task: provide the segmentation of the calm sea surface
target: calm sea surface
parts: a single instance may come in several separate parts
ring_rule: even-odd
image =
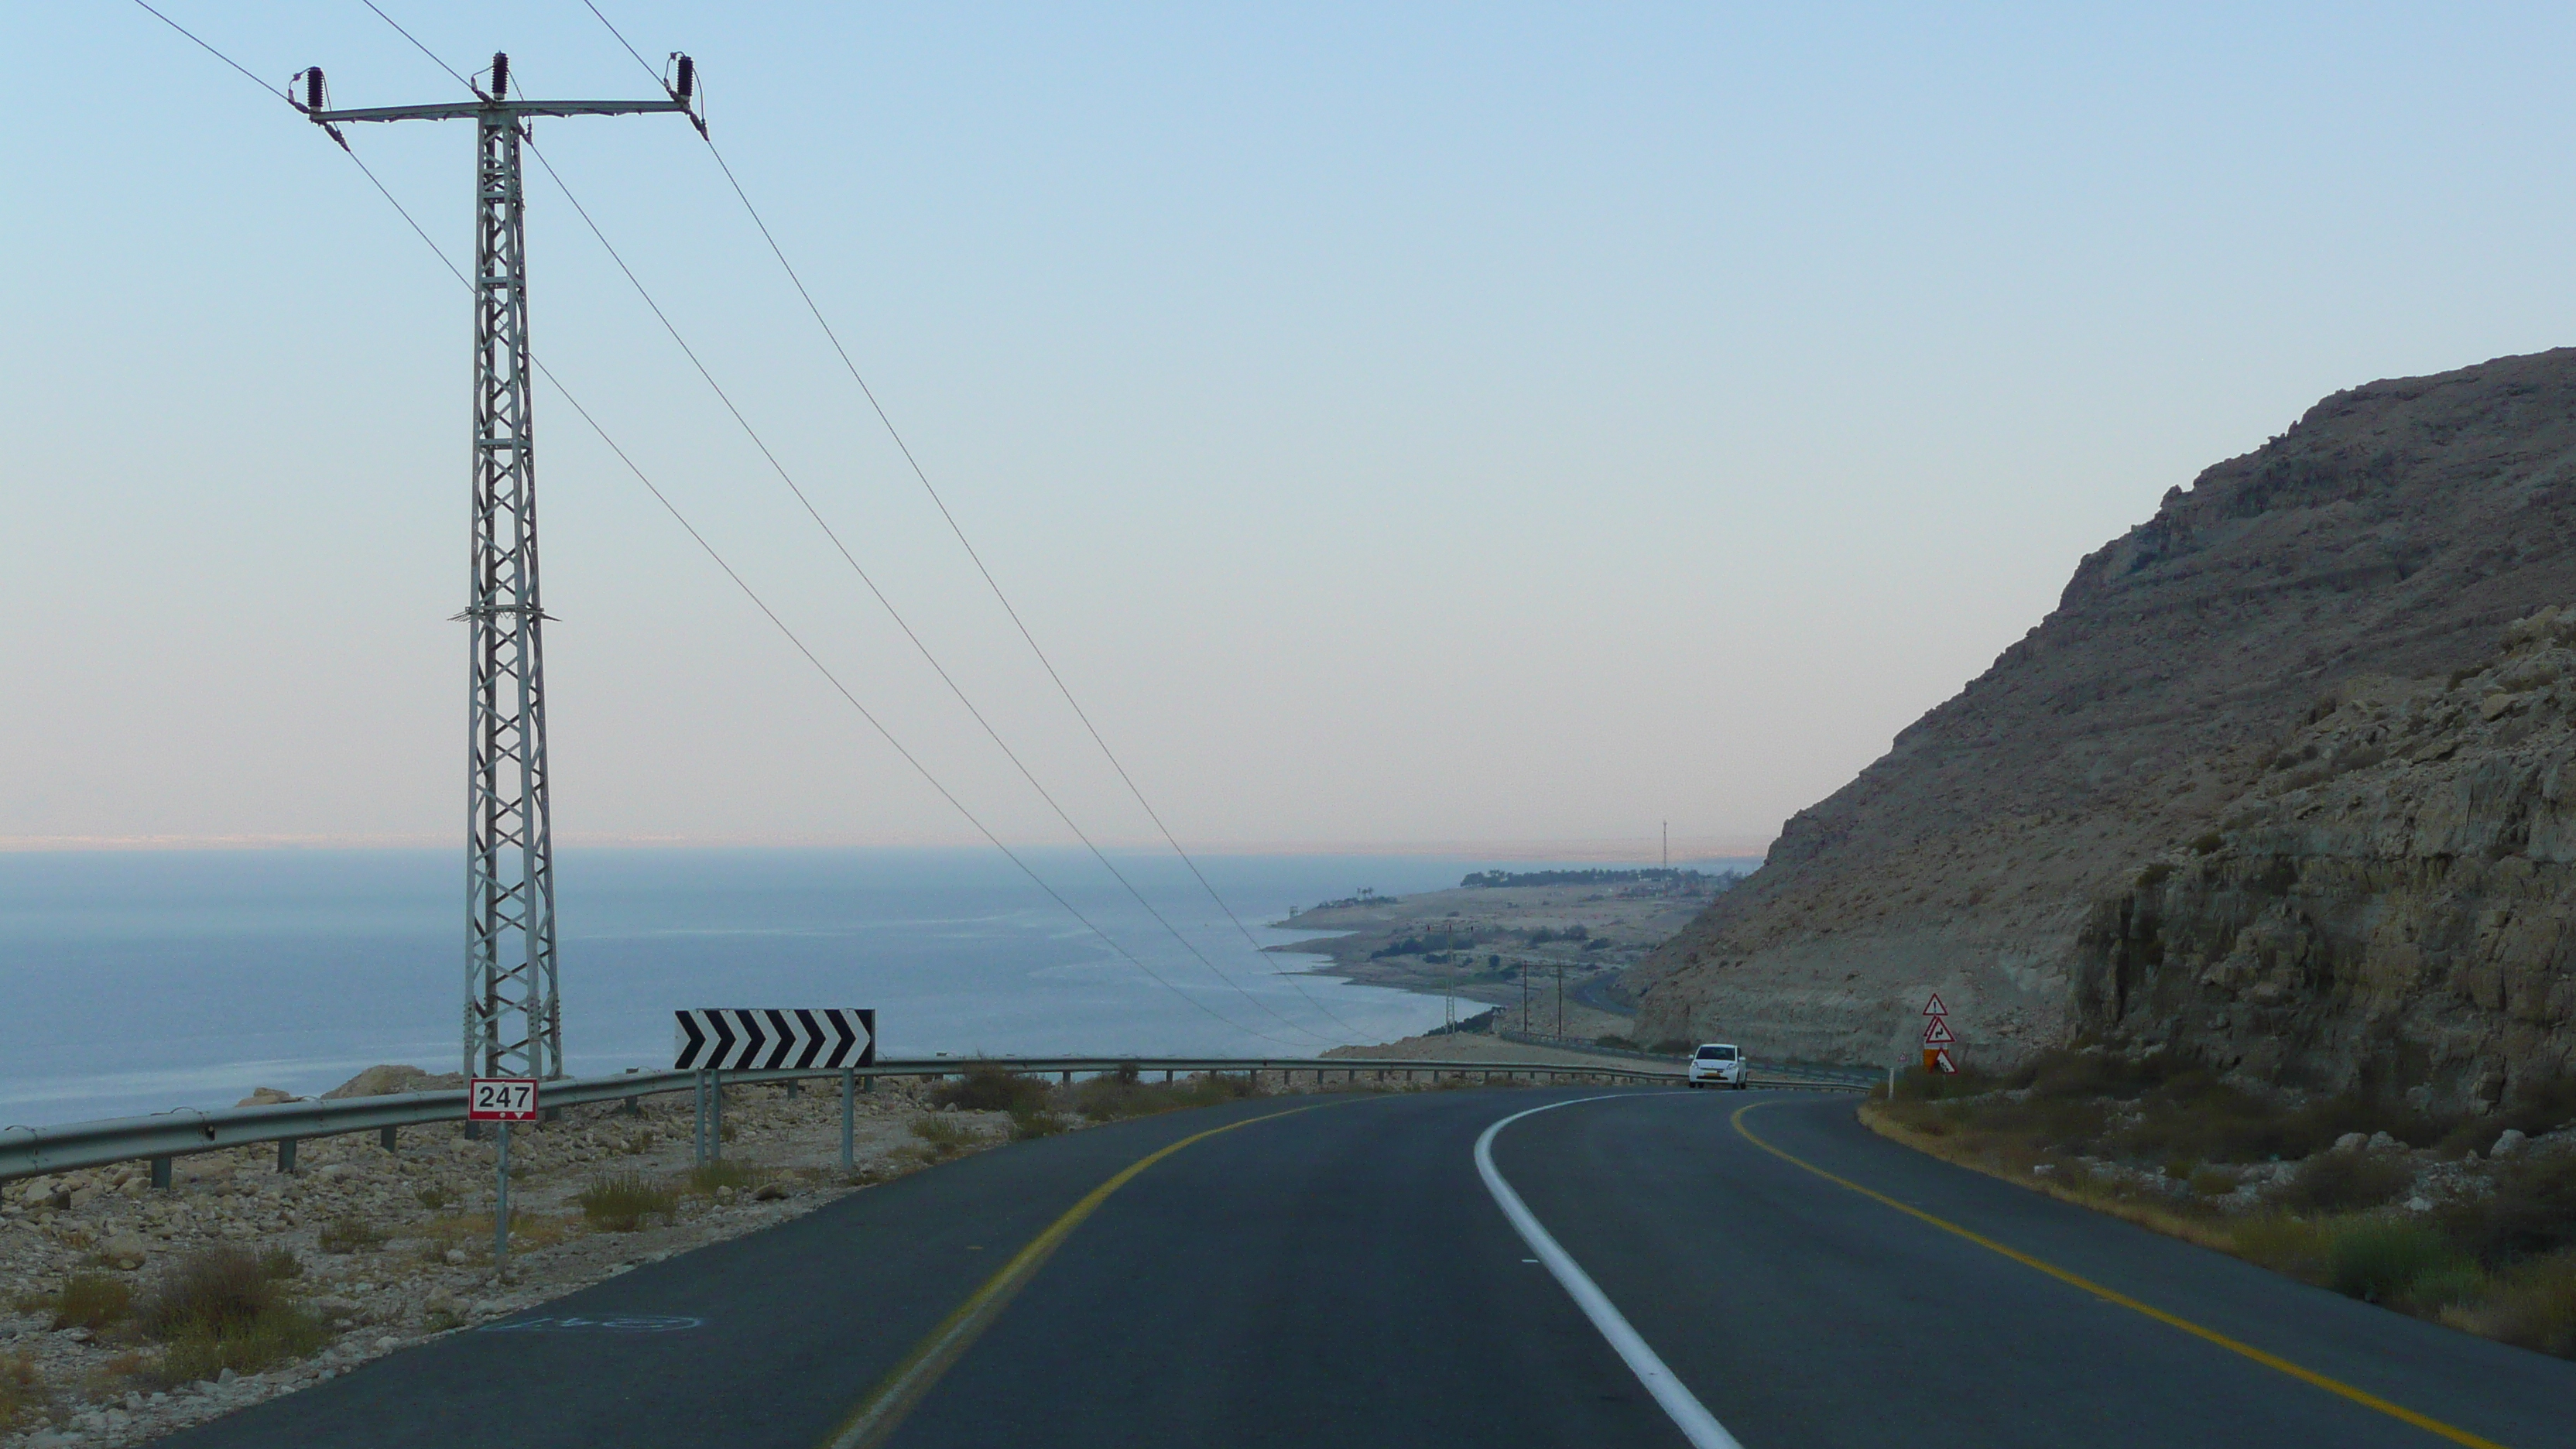
[[[1317,957],[1256,953],[1171,855],[1115,855],[1121,869],[1216,969],[1200,963],[1086,855],[1037,852],[1032,865],[1168,985],[1116,954],[995,855],[962,851],[586,849],[559,853],[560,970],[569,1065],[578,1074],[669,1065],[674,1008],[718,1006],[868,1006],[878,1009],[882,1053],[1299,1054],[1415,1033],[1442,1019],[1440,1000],[1301,974]],[[464,871],[457,851],[296,851],[0,853],[0,1122],[34,1125],[234,1102],[259,1085],[316,1093],[379,1061],[454,1071],[460,1058]],[[1261,945],[1299,939],[1263,926],[1289,909],[1368,887],[1395,894],[1449,886],[1486,862],[1415,857],[1213,856],[1200,864]]]

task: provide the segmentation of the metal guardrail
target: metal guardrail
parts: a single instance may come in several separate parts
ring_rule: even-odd
[[[1630,1048],[1606,1046],[1596,1042],[1502,1028],[1494,1034],[1503,1040],[1585,1053],[1680,1064],[1689,1061],[1688,1057]],[[1762,1072],[1813,1084],[1865,1089],[1878,1083],[1879,1076],[1875,1071],[1790,1064],[1761,1066]]]
[[[294,1144],[309,1137],[332,1137],[465,1121],[465,1088],[424,1091],[193,1111],[186,1109],[45,1127],[0,1128],[0,1180],[155,1159],[155,1186],[165,1186],[169,1158],[276,1141],[280,1171],[294,1171]],[[1132,1068],[1140,1073],[1267,1073],[1314,1073],[1317,1084],[1336,1078],[1385,1080],[1393,1075],[1552,1080],[1608,1078],[1649,1085],[1681,1085],[1683,1072],[1560,1062],[1441,1062],[1384,1057],[932,1057],[858,1067],[857,1078],[951,1078],[991,1067],[1027,1075],[1108,1075]],[[559,1078],[537,1088],[543,1106],[587,1106],[696,1088],[699,1073],[638,1072],[596,1078]],[[772,1073],[720,1073],[725,1085],[841,1077],[837,1070],[776,1070]],[[1756,1073],[1753,1085],[1865,1092],[1865,1085]]]
[[[298,1140],[373,1131],[389,1135],[398,1128],[464,1120],[467,1092],[454,1089],[165,1113],[37,1128],[18,1126],[0,1129],[0,1180],[143,1159],[155,1160],[155,1184],[166,1185],[169,1158],[275,1141],[282,1170],[293,1171],[293,1146]],[[853,1074],[861,1079],[956,1077],[980,1068],[1036,1075],[1107,1075],[1127,1069],[1165,1074],[1254,1072],[1315,1073],[1317,1081],[1419,1075],[1548,1080],[1605,1079],[1674,1086],[1685,1081],[1682,1071],[1552,1063],[1345,1058],[1205,1058],[1051,1057],[882,1060]],[[656,1070],[545,1082],[539,1096],[544,1108],[595,1104],[691,1090],[699,1083],[695,1072]],[[726,1084],[842,1077],[840,1070],[722,1072]],[[1817,1086],[1825,1083],[1762,1079],[1758,1074],[1754,1085]]]

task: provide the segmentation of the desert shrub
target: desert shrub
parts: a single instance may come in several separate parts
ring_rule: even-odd
[[[387,1235],[365,1217],[353,1214],[339,1217],[322,1227],[317,1234],[317,1245],[324,1253],[347,1254],[379,1246],[387,1240]]]
[[[668,1186],[644,1175],[630,1172],[598,1177],[581,1192],[578,1199],[585,1221],[595,1229],[616,1232],[637,1232],[649,1219],[669,1220],[677,1209],[678,1194]]]
[[[1636,1043],[1631,1039],[1623,1035],[1613,1034],[1605,1034],[1595,1038],[1594,1045],[1631,1050],[1636,1049]]]
[[[455,1192],[436,1184],[422,1186],[415,1194],[415,1199],[423,1208],[433,1211],[441,1211],[455,1204],[457,1198]]]
[[[739,1192],[756,1187],[766,1177],[759,1169],[739,1161],[720,1159],[692,1167],[685,1179],[688,1190],[699,1195],[711,1196],[720,1188],[731,1188]]]
[[[1049,1090],[1046,1084],[1037,1078],[1016,1074],[995,1065],[976,1064],[954,1082],[944,1082],[931,1092],[931,1101],[940,1106],[979,1111],[1039,1110],[1043,1107]]]
[[[134,1301],[132,1291],[123,1280],[104,1275],[86,1273],[73,1275],[59,1292],[42,1299],[42,1311],[48,1311],[52,1330],[78,1328],[100,1330],[127,1317]]]
[[[1696,1043],[1689,1038],[1666,1038],[1655,1043],[1649,1050],[1660,1055],[1687,1056],[1695,1050]]]
[[[2284,1205],[2304,1211],[2331,1213],[2358,1211],[2383,1205],[2411,1183],[2412,1173],[2405,1163],[2359,1151],[2328,1151],[2309,1156],[2274,1197]]]
[[[2485,1265],[2502,1268],[2519,1260],[2576,1247],[2576,1155],[2552,1154],[2501,1164],[2493,1176],[2493,1191],[2485,1197],[2457,1201],[2440,1210],[2438,1221],[2454,1241]]]
[[[2340,1224],[2324,1219],[2303,1219],[2277,1213],[2247,1218],[2233,1225],[2229,1232],[2230,1245],[2238,1255],[2261,1266],[2311,1282],[2324,1281],[2331,1245]]]
[[[932,1116],[913,1122],[911,1130],[934,1162],[958,1155],[984,1141],[982,1134],[948,1118]]]
[[[1187,1108],[1214,1105],[1260,1095],[1260,1086],[1247,1075],[1199,1074],[1168,1083],[1150,1083],[1107,1077],[1087,1079],[1057,1094],[1061,1103],[1088,1121],[1105,1122]]]
[[[1898,1072],[1896,1095],[1898,1101],[1932,1101],[1985,1095],[1998,1089],[2002,1084],[2000,1079],[1973,1066],[1966,1066],[1954,1073],[1942,1073],[1915,1067]]]
[[[1068,1124],[1063,1117],[1048,1111],[1029,1110],[1011,1112],[1011,1136],[1014,1141],[1025,1141],[1055,1135],[1067,1130]]]
[[[2205,832],[2191,841],[2191,848],[2196,854],[2205,855],[2215,853],[2224,846],[2224,838],[2219,832]]]
[[[2187,1176],[2187,1185],[2194,1194],[2204,1197],[2223,1196],[2233,1192],[2241,1180],[2236,1173],[2222,1167],[2204,1164],[2193,1169]]]
[[[12,1429],[41,1409],[46,1398],[33,1356],[29,1351],[23,1350],[0,1360],[0,1433]]]
[[[2576,1253],[2561,1253],[2523,1263],[2496,1279],[2481,1300],[2471,1306],[2449,1310],[2443,1317],[2486,1336],[2559,1357],[2576,1358]]]
[[[328,1337],[318,1321],[284,1293],[278,1258],[293,1262],[293,1254],[272,1253],[258,1258],[238,1248],[216,1248],[192,1255],[177,1266],[137,1305],[136,1322],[146,1334],[168,1345],[157,1376],[171,1385],[216,1376],[225,1368],[248,1374],[318,1348]]]
[[[2380,1219],[2354,1223],[2333,1234],[2326,1252],[2326,1282],[2334,1291],[2375,1303],[2389,1303],[2412,1297],[2415,1284],[2436,1274],[2457,1272],[2466,1262],[2441,1231],[2425,1223]]]

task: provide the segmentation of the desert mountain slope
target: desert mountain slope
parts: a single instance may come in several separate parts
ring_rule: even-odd
[[[2576,597],[2576,350],[2564,349],[2423,378],[2374,383],[2325,398],[2280,437],[2167,493],[2154,517],[2081,561],[2057,609],[1960,693],[1911,726],[1848,786],[1787,822],[1764,867],[1638,968],[1644,1038],[1726,1035],[1779,1055],[1894,1061],[1912,1046],[1923,991],[1941,989],[1968,1052],[1992,1060],[2065,1039],[2077,1028],[2077,981],[2098,974],[2100,907],[2128,892],[2143,867],[2211,831],[2257,786],[2280,749],[2356,676],[2442,679],[2489,663],[2504,624]]]

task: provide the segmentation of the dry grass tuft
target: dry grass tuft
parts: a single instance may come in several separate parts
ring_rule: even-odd
[[[100,1274],[86,1273],[73,1275],[59,1292],[34,1299],[30,1306],[49,1315],[49,1327],[56,1331],[77,1328],[100,1331],[127,1318],[133,1305],[133,1292],[124,1280]]]
[[[677,1210],[678,1194],[669,1186],[639,1173],[621,1173],[598,1178],[580,1194],[579,1201],[585,1221],[594,1229],[616,1232],[635,1232],[651,1220],[669,1221]]]
[[[23,1350],[0,1359],[0,1431],[6,1431],[19,1426],[21,1422],[41,1412],[49,1398],[40,1379],[32,1353]]]
[[[291,1254],[256,1257],[240,1249],[220,1248],[197,1253],[179,1264],[137,1307],[136,1322],[145,1334],[168,1345],[153,1377],[173,1385],[217,1376],[225,1368],[249,1374],[318,1349],[329,1339],[320,1322],[285,1293],[283,1265],[295,1262]]]
[[[350,1254],[382,1245],[389,1236],[363,1216],[352,1214],[336,1218],[317,1232],[317,1245],[323,1252],[337,1255]]]

